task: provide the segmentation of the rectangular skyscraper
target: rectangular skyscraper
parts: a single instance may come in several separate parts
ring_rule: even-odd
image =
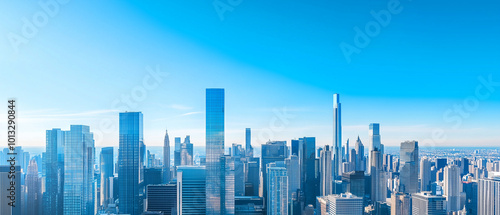
[[[400,152],[400,190],[401,192],[409,194],[418,192],[418,181],[419,159],[419,150],[417,141],[407,141],[401,143]]]
[[[324,149],[321,151],[320,160],[320,196],[324,196],[331,195],[332,193],[332,172],[331,174],[332,166],[331,168],[332,161],[332,152],[329,145],[326,145]]]
[[[266,180],[268,185],[267,189],[268,197],[266,201],[267,211],[267,215],[288,215],[288,179],[287,172],[284,161],[279,161],[277,162],[268,164],[266,168],[267,176]]]
[[[341,117],[341,104],[339,98],[339,94],[334,94],[333,97],[333,125],[334,141],[333,145],[334,153],[333,172],[332,173],[334,177],[334,179],[338,179],[341,178],[342,174],[341,169],[342,171],[342,140]]]
[[[63,215],[63,193],[64,179],[64,139],[65,141],[64,132],[60,129],[46,130],[46,143],[45,164],[46,172],[45,193],[43,197],[43,204],[44,214]]]
[[[207,214],[206,199],[206,172],[204,166],[180,166],[177,170],[177,214],[182,215],[180,214],[198,215]]]
[[[89,126],[81,125],[70,125],[70,131],[65,131],[64,164],[64,195],[63,206],[64,214],[72,214],[91,215],[95,214],[94,207],[95,207],[94,176],[94,142],[93,135],[90,131]]]
[[[251,130],[250,128],[246,128],[245,135],[245,147],[246,157],[253,157],[253,148],[251,144]]]
[[[232,211],[226,211],[226,202],[231,200],[226,198],[225,180],[220,180],[224,178],[225,171],[221,168],[225,166],[221,164],[221,159],[224,155],[224,108],[225,104],[224,97],[225,94],[224,89],[206,89],[206,205],[207,209],[206,211],[207,215],[211,215],[234,214],[234,206]],[[233,191],[233,197],[234,195],[234,189]]]
[[[143,209],[142,198],[142,189],[140,186],[142,182],[143,166],[144,165],[141,158],[143,156],[141,148],[143,145],[143,114],[140,112],[125,112],[119,114],[119,148],[118,167],[119,189],[118,187],[120,205],[119,208],[120,213],[135,215],[140,215]]]
[[[110,201],[112,197],[110,193],[110,184],[111,184],[110,180],[113,176],[114,168],[114,164],[113,157],[114,159],[113,147],[104,147],[106,148],[102,148],[100,156],[100,205],[106,208],[108,204],[113,203]]]
[[[371,162],[372,160],[371,155],[371,151],[377,150],[375,151],[380,151],[383,156],[383,152],[384,153],[382,148],[379,129],[380,127],[378,123],[371,123],[369,126],[369,147],[370,147],[368,152],[369,156],[369,165],[367,166],[372,166]],[[371,169],[369,168],[368,167],[368,172],[371,173]]]

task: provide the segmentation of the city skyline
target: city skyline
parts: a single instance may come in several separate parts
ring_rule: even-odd
[[[1,15],[7,22],[0,32],[4,39],[0,43],[0,64],[6,77],[0,85],[0,98],[5,100],[14,96],[18,100],[20,144],[27,146],[43,146],[44,130],[52,128],[69,129],[69,124],[85,124],[96,130],[96,146],[118,146],[118,111],[142,111],[145,116],[145,140],[148,144],[161,146],[165,128],[175,137],[190,134],[195,145],[204,144],[203,92],[205,88],[220,87],[227,89],[227,105],[232,108],[227,114],[226,142],[242,143],[244,139],[239,130],[252,127],[253,140],[260,145],[270,138],[257,138],[264,132],[275,115],[272,109],[286,109],[295,116],[286,126],[285,131],[275,132],[275,139],[284,139],[292,134],[317,137],[318,146],[334,142],[331,132],[331,94],[342,94],[343,112],[343,143],[358,136],[365,142],[369,134],[359,129],[372,122],[383,124],[385,146],[396,146],[405,139],[425,140],[442,131],[447,135],[435,145],[496,145],[500,136],[496,132],[500,127],[493,119],[500,117],[500,80],[496,38],[500,31],[498,11],[500,3],[483,0],[490,7],[474,10],[479,4],[456,3],[402,2],[402,12],[393,16],[389,25],[383,28],[359,54],[353,54],[349,64],[338,46],[343,42],[352,44],[356,34],[354,27],[362,28],[374,19],[370,11],[379,12],[387,7],[387,2],[362,0],[359,4],[324,1],[310,2],[296,1],[287,3],[290,10],[285,10],[279,2],[243,3],[232,12],[226,12],[222,21],[210,3],[165,2],[159,3],[124,2],[74,3],[59,6],[59,10],[34,36],[14,50],[9,35],[23,35],[24,17],[28,20],[44,8],[33,2],[0,2],[0,8],[10,8]],[[470,102],[470,96],[478,100],[477,107],[466,111],[462,117],[454,111],[454,106]],[[122,96],[129,96],[141,87],[147,90],[145,96],[126,106]],[[87,16],[86,10],[106,11],[109,17]],[[452,8],[458,12],[444,13],[430,9],[435,7]],[[260,7],[283,8],[272,12],[262,12]],[[484,97],[476,95],[477,86],[484,86],[479,93],[488,95]],[[111,120],[113,129],[100,128],[110,122],[102,118]],[[426,16],[415,19],[419,11],[427,11]],[[450,117],[444,117],[449,109],[454,112]],[[180,24],[177,20],[187,20],[188,25]],[[308,15],[297,17],[295,12]],[[134,23],[133,28],[123,23]]]

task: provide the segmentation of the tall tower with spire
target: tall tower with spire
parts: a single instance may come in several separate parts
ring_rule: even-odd
[[[342,170],[342,143],[341,116],[341,104],[339,98],[339,94],[334,94],[333,97],[333,127],[334,139],[333,144],[334,152],[333,171],[333,175],[335,179],[340,178],[342,174],[341,170]]]
[[[168,183],[169,182],[171,178],[170,169],[170,145],[168,133],[168,130],[166,130],[166,133],[164,138],[163,155],[163,181],[164,183]]]

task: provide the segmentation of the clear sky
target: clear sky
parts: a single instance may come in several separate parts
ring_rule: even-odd
[[[368,145],[368,125],[375,122],[381,124],[382,143],[393,147],[405,140],[418,140],[426,146],[500,146],[500,84],[487,82],[500,82],[500,5],[499,1],[363,0],[336,0],[332,1],[280,0],[267,1],[231,0],[209,1],[70,1],[64,4],[45,4],[52,1],[0,1],[0,99],[16,98],[18,105],[18,127],[20,146],[45,146],[45,130],[53,128],[68,130],[70,124],[90,124],[98,146],[118,145],[118,111],[142,111],[144,115],[145,145],[162,145],[165,128],[172,137],[190,135],[195,145],[205,145],[205,89],[214,87],[226,89],[226,147],[232,143],[244,143],[245,127],[253,128],[253,145],[264,143],[267,139],[284,140],[315,135],[318,145],[332,144],[332,102],[334,93],[339,93],[342,106],[343,139],[359,137]],[[122,102],[127,96],[132,98],[129,106]],[[0,116],[6,120],[6,102]],[[0,132],[0,138],[5,139],[6,132]]]

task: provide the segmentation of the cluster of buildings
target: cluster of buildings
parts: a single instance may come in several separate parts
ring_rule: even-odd
[[[179,137],[174,138],[174,153],[171,159],[169,134],[165,133],[162,159],[146,150],[143,135],[143,114],[139,112],[124,112],[119,114],[119,143],[117,160],[114,147],[102,148],[97,156],[93,135],[88,125],[71,125],[69,130],[54,129],[46,131],[46,149],[43,154],[32,157],[20,147],[16,148],[19,171],[15,179],[19,187],[17,195],[18,207],[7,207],[2,197],[0,208],[0,214],[45,215],[93,215],[100,214],[165,215],[180,214],[193,215],[245,215],[358,215],[367,214],[386,215],[461,214],[500,215],[500,167],[499,157],[486,159],[475,156],[466,156],[452,159],[436,156],[419,156],[419,145],[417,141],[401,142],[398,154],[387,154],[381,140],[380,125],[374,122],[368,126],[369,144],[366,149],[359,136],[354,144],[342,141],[341,106],[339,95],[335,94],[333,100],[333,129],[334,141],[332,145],[316,146],[316,137],[305,137],[284,141],[270,141],[260,146],[260,157],[255,156],[251,138],[251,128],[245,129],[245,144],[233,144],[229,147],[225,143],[225,89],[206,89],[206,143],[205,156],[199,156],[196,161],[189,135],[182,141]],[[7,178],[8,166],[0,166],[0,189],[4,189],[11,181]],[[4,162],[7,155],[4,151],[0,162]],[[225,148],[230,148],[229,153],[225,153]]]

